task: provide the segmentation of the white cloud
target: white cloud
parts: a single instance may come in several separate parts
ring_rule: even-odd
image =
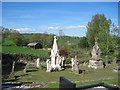
[[[36,31],[36,29],[30,28],[19,28],[21,29],[16,29],[17,31],[22,32],[31,32]]]
[[[80,25],[76,26],[71,26],[65,27],[62,29],[75,29],[86,28],[86,26]]]
[[[88,27],[83,25],[79,25],[77,26],[73,26],[61,27],[51,27],[53,26],[49,27],[48,26],[48,30],[54,30],[67,29],[80,29]]]
[[[59,28],[57,27],[48,27],[48,30],[52,30],[50,29],[55,30],[59,30]]]

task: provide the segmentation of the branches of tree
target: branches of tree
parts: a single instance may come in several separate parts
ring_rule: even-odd
[[[116,39],[117,40],[116,38],[115,40],[115,34],[113,35],[112,36],[111,32],[112,31],[112,33],[113,33],[117,32],[117,28],[112,23],[112,21],[111,20],[106,18],[104,15],[105,14],[97,14],[93,16],[91,22],[88,22],[87,32],[86,34],[88,43],[91,48],[94,46],[95,38],[96,37],[98,37],[98,44],[101,50],[102,50],[102,54],[104,55],[111,54],[115,53],[115,48],[113,47],[116,47],[117,43]],[[114,30],[112,30],[109,29],[112,27],[112,25],[113,25],[113,29]]]
[[[29,42],[30,41],[17,31],[13,29],[9,29],[7,28],[1,27],[2,31],[2,42],[4,42],[6,40],[10,40],[14,42],[17,46],[23,46],[28,44]]]

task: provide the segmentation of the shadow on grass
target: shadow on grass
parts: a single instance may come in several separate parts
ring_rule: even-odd
[[[22,75],[16,75],[15,77],[16,79],[20,77],[30,75],[28,74],[24,74]]]
[[[8,80],[4,80],[3,78],[2,82],[14,82],[20,79],[17,78],[28,75],[30,74],[24,74],[22,75],[18,75],[14,76],[13,80],[12,78],[8,78]]]
[[[13,78],[15,79],[6,80],[2,80],[2,82],[14,82],[20,79]]]
[[[68,65],[67,65],[63,67],[65,68],[63,69],[72,68],[72,66]]]
[[[38,70],[28,70],[25,72],[31,72],[36,71]]]

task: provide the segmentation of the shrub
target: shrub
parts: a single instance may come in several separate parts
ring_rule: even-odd
[[[65,60],[65,64],[70,64],[71,63],[71,59],[70,58],[66,58]]]
[[[84,48],[89,47],[89,45],[87,41],[87,39],[88,38],[84,37],[80,40],[80,43],[78,44],[80,48]]]
[[[60,50],[59,53],[61,56],[68,56],[68,55],[67,51],[63,50]]]

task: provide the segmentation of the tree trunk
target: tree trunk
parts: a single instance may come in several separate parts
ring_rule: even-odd
[[[9,78],[10,78],[14,77],[14,73],[15,61],[13,61],[12,70],[12,72],[10,74]]]
[[[25,74],[29,65],[29,63],[28,61],[25,67],[24,72]]]

